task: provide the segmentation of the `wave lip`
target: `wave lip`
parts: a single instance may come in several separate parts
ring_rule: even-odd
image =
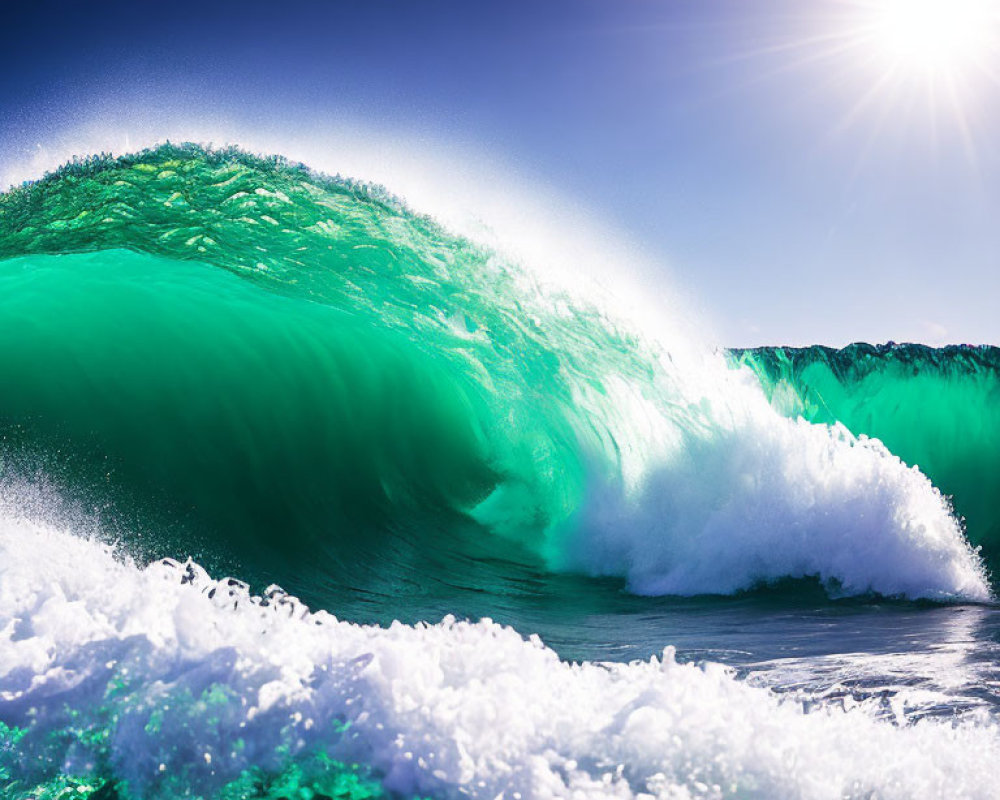
[[[995,777],[990,768],[1000,737],[994,724],[924,720],[899,727],[858,712],[805,708],[738,681],[721,665],[679,665],[668,648],[661,659],[622,665],[566,664],[538,640],[488,622],[364,627],[308,611],[287,600],[264,605],[236,581],[213,582],[195,565],[154,564],[142,570],[104,545],[75,537],[55,524],[29,520],[6,508],[0,526],[0,769],[14,797],[26,797],[65,770],[93,788],[110,781],[123,797],[221,796],[253,775],[257,786],[268,786],[269,776],[296,774],[306,787],[319,778],[309,765],[353,764],[353,785],[404,796],[465,797],[564,797],[759,798],[782,797],[988,798],[995,795]]]

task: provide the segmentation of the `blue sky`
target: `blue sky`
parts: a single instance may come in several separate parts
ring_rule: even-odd
[[[1000,62],[998,49],[940,75],[909,65],[890,73],[876,43],[857,35],[876,0],[629,0],[529,2],[451,1],[116,3],[42,2],[5,5],[3,44],[8,67],[0,74],[0,177],[22,177],[3,166],[29,161],[33,153],[96,123],[173,135],[178,123],[206,119],[238,131],[267,131],[270,143],[341,126],[460,154],[461,159],[502,164],[579,205],[643,247],[665,280],[688,291],[708,310],[723,345],[845,343],[853,340],[1000,343],[1000,83],[986,72]]]

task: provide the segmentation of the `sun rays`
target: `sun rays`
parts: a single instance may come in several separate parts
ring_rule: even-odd
[[[764,46],[734,54],[739,60],[765,58],[773,64],[769,75],[800,74],[810,81],[815,93],[832,99],[828,136],[833,140],[847,133],[867,138],[869,145],[887,139],[897,142],[910,138],[934,146],[959,146],[974,165],[992,144],[985,132],[988,115],[1000,115],[1000,0],[827,0],[823,2],[797,4],[784,23],[771,29]]]

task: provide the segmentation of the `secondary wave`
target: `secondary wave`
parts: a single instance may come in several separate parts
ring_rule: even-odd
[[[83,160],[0,198],[0,376],[0,417],[9,472],[45,471],[92,505],[112,500],[132,544],[148,555],[200,555],[236,564],[242,575],[291,578],[310,568],[332,584],[393,594],[466,563],[505,559],[626,579],[631,591],[646,594],[729,593],[785,577],[817,577],[836,593],[984,600],[990,596],[981,566],[938,490],[876,441],[857,439],[844,428],[781,418],[748,376],[728,370],[722,357],[691,358],[684,342],[650,342],[581,300],[539,289],[531,274],[405,208],[381,190],[246,153],[167,145],[134,156]]]
[[[965,518],[967,534],[972,544],[980,546],[994,574],[1000,566],[1000,522],[995,501],[1000,485],[1000,349],[988,346],[954,346],[935,348],[917,344],[868,345],[857,343],[839,350],[824,347],[735,349],[731,355],[734,364],[749,367],[758,377],[774,409],[783,415],[825,424],[841,423],[855,434],[876,437],[908,464],[917,465],[953,502],[957,513]]]

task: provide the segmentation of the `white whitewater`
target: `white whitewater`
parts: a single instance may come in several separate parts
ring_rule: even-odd
[[[445,797],[792,798],[995,798],[994,765],[1000,731],[989,722],[924,720],[901,727],[857,711],[824,708],[806,714],[802,706],[736,680],[724,666],[678,664],[668,647],[661,659],[624,665],[566,664],[540,641],[488,622],[380,627],[358,626],[290,604],[259,606],[241,588],[215,584],[198,567],[137,566],[105,544],[75,535],[58,524],[29,518],[7,503],[0,524],[0,720],[29,729],[16,748],[0,752],[0,765],[29,781],[57,773],[84,774],[96,764],[109,764],[139,797],[164,798],[209,793],[251,766],[278,770],[291,759],[320,750],[341,761],[366,765],[393,791]],[[84,735],[93,730],[110,732],[107,737]]]

